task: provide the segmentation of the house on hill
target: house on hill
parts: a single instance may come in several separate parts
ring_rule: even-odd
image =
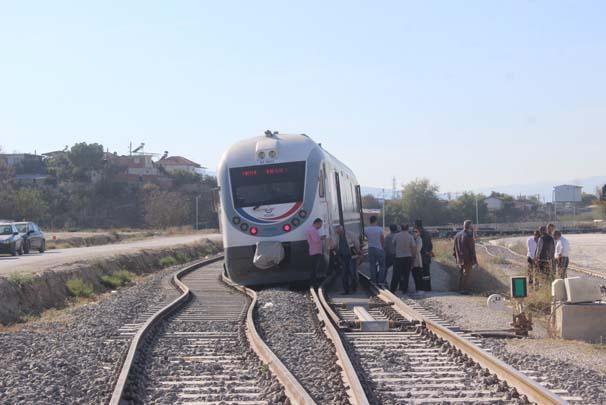
[[[197,174],[203,167],[197,163],[183,157],[179,156],[169,156],[161,159],[156,163],[161,166],[169,173],[173,173],[181,171]]]

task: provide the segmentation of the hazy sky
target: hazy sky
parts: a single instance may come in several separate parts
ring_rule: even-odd
[[[261,134],[267,128],[284,132],[305,132],[354,169],[363,185],[390,187],[392,175],[402,182],[425,176],[450,191],[497,185],[604,175],[606,171],[606,2],[572,1],[393,1],[294,2],[282,1],[146,1],[33,1],[3,2],[0,14],[0,144],[4,150],[26,152],[55,150],[79,141],[99,142],[113,151],[127,153],[129,143],[146,142],[146,151],[183,155],[214,169],[223,150],[236,139]]]

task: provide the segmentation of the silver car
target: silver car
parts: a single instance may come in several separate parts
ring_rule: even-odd
[[[8,253],[14,256],[18,255],[23,255],[24,249],[23,243],[23,239],[14,225],[10,223],[0,223],[0,253]]]

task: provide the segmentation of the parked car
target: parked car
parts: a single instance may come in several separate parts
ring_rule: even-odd
[[[43,233],[40,229],[35,223],[31,222],[17,222],[12,224],[15,226],[22,237],[23,241],[23,247],[24,253],[28,254],[33,249],[37,250],[41,253],[44,253],[46,247],[45,244],[45,237]]]
[[[14,225],[10,223],[0,223],[0,253],[10,253],[12,256],[21,255],[23,254],[23,239]]]

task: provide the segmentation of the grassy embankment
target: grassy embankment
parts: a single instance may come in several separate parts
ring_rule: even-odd
[[[6,278],[0,277],[0,295],[2,303],[0,307],[0,325],[35,319],[41,316],[46,311],[75,306],[93,302],[103,297],[107,292],[131,285],[148,273],[161,269],[182,264],[217,253],[221,248],[208,240],[196,244],[120,256],[109,259],[80,264],[76,268],[66,271],[35,274],[12,273]]]
[[[477,246],[477,254],[479,265],[477,271],[472,274],[471,283],[471,290],[475,293],[483,295],[488,295],[494,293],[499,293],[508,296],[509,290],[510,276],[515,275],[526,275],[527,269],[519,263],[510,261],[506,258],[500,256],[494,257],[487,254],[485,249]],[[550,313],[551,300],[550,289],[548,285],[544,285],[536,291],[530,288],[529,295],[525,300],[526,307],[536,315],[544,316]],[[453,244],[452,240],[439,239],[434,241],[434,246],[435,260],[449,271],[459,272],[452,254]],[[526,255],[526,249],[523,243],[519,242],[510,247],[513,251]]]

